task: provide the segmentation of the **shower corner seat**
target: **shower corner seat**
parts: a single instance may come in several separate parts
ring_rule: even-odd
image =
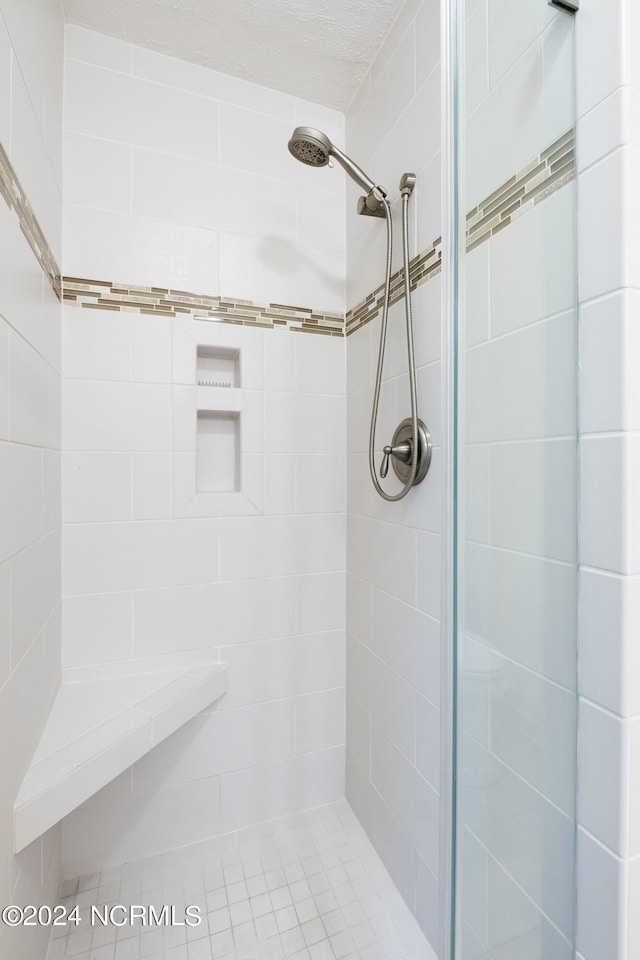
[[[14,851],[18,853],[171,734],[224,694],[228,685],[227,663],[212,661],[210,653],[196,651],[189,654],[164,656],[65,670],[47,722],[14,806]]]

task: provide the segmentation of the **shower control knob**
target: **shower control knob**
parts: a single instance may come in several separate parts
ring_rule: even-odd
[[[386,445],[383,449],[384,455],[380,470],[380,474],[383,479],[387,476],[389,467],[390,457],[393,456],[404,463],[410,463],[412,454],[412,440],[406,442],[400,443],[395,446]]]
[[[394,433],[391,445],[384,446],[380,474],[383,479],[387,476],[390,462],[397,477],[402,483],[406,483],[411,477],[411,465],[414,443],[412,418],[410,417],[402,421]],[[431,438],[424,422],[418,418],[417,439],[418,443],[417,462],[414,484],[420,483],[427,474],[431,462],[432,450]]]

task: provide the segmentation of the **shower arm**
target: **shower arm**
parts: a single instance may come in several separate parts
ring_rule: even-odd
[[[386,197],[386,193],[383,188],[375,184],[359,166],[333,144],[331,144],[331,154],[351,177],[368,195],[374,193],[374,195],[379,193],[381,199]]]

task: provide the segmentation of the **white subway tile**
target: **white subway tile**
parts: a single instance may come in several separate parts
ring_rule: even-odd
[[[307,516],[291,517],[264,517],[223,521],[221,528],[221,578],[233,580],[270,576],[282,576],[339,570],[344,566],[344,543],[345,535],[343,518],[338,515],[327,515],[320,517]]]
[[[411,603],[415,603],[417,576],[415,559],[417,534],[409,529],[358,517],[351,517],[349,521],[348,550],[347,568],[357,576],[383,589],[402,600]]]
[[[629,728],[625,722],[581,698],[579,713],[579,762],[580,774],[578,798],[578,816],[580,824],[601,842],[620,857],[626,854],[628,839],[627,810],[629,783]]]
[[[12,52],[11,41],[3,21],[0,25],[0,61],[2,65],[0,77],[0,142],[6,145],[10,145],[11,123],[11,86]]]
[[[322,573],[306,576],[296,577],[296,630],[301,633],[313,633],[344,628],[345,618],[345,574],[341,571],[334,573]]]
[[[171,513],[171,456],[167,454],[156,454],[134,453],[133,458],[132,492],[133,500],[133,519],[139,520],[146,519],[161,519],[168,518]]]
[[[577,34],[576,55],[577,85],[577,101],[578,115],[581,117],[625,82],[625,68],[623,24],[623,0],[613,0],[612,4],[597,3],[580,12],[586,14],[576,24]],[[594,62],[598,62],[598,70],[593,69]]]
[[[252,767],[262,763],[271,763],[294,755],[294,700],[283,700],[199,716],[179,730],[136,763],[133,772],[134,795],[149,794],[172,786],[191,782],[193,791],[199,789],[194,782],[220,773]]]
[[[127,659],[132,656],[132,602],[130,593],[110,593],[73,597],[64,597],[63,605],[64,640],[63,645],[63,666],[66,668]]]
[[[68,131],[99,137],[153,150],[159,150],[196,159],[217,161],[218,149],[218,106],[210,100],[138,78],[69,59],[66,68],[65,124]],[[173,119],[170,125],[165,122],[168,115]],[[95,110],[95,103],[102,105],[100,111]]]
[[[137,797],[131,797],[119,803],[107,803],[77,809],[63,823],[63,846],[68,851],[65,870],[74,875],[86,874],[128,861],[135,861],[151,850],[159,851],[181,847],[221,833],[219,813],[219,782],[217,776],[200,781],[198,792],[189,783]],[[189,809],[189,816],[176,816],[176,811]]]
[[[629,724],[628,738],[629,748],[629,774],[627,807],[628,819],[628,845],[625,852],[628,857],[637,857],[640,853],[640,720],[636,717]],[[630,899],[630,903],[636,902]]]
[[[623,144],[629,142],[628,110],[630,105],[629,92],[620,87],[580,117],[578,124],[577,149],[577,168],[581,172]]]
[[[550,439],[525,443],[516,442],[491,446],[491,539],[496,546],[569,562],[576,558],[576,444],[574,440]]]
[[[100,380],[104,379],[126,381],[131,379],[133,319],[131,315],[114,315],[114,313],[80,309],[68,306],[63,311],[63,373],[66,378]]]
[[[344,686],[345,676],[345,647],[344,632],[340,630],[319,634],[280,638],[253,643],[240,643],[220,649],[221,659],[229,663],[229,670],[235,679],[221,705],[225,708],[311,693]]]
[[[4,561],[41,536],[43,531],[42,460],[41,451],[29,446],[4,443],[0,443],[0,561]]]
[[[11,564],[7,562],[0,565],[0,633],[5,638],[11,638]],[[11,667],[11,646],[9,642],[3,642],[0,648],[0,685],[3,686],[9,675]]]
[[[190,93],[245,107],[285,119],[292,119],[294,102],[292,97],[279,91],[167,55],[138,46],[133,46],[133,73],[138,76],[184,90]]]
[[[103,67],[125,73],[131,73],[132,46],[127,42],[75,24],[67,24],[65,30],[65,54],[69,59],[82,61],[93,66]]]
[[[436,705],[440,702],[440,628],[438,622],[415,608],[392,597],[382,589],[373,589],[371,614],[373,647],[402,677]],[[364,636],[363,642],[368,642]]]
[[[60,553],[61,548],[60,533],[58,529],[30,546],[11,561],[11,657],[13,668],[17,664],[46,622],[59,600],[61,588]]]
[[[169,318],[140,315],[131,318],[133,329],[133,379],[140,382],[161,383],[171,383],[171,327]]]
[[[417,605],[419,609],[436,619],[440,618],[441,590],[441,539],[439,534],[419,533],[417,544]]]
[[[132,516],[132,470],[131,455],[125,453],[67,452],[62,457],[63,518],[65,523],[129,520]]]
[[[624,912],[622,908],[624,885],[624,865],[618,858],[583,829],[579,827],[577,837],[577,920],[576,943],[578,949],[588,960],[592,957],[616,957],[622,955],[625,932]]]
[[[11,440],[54,449],[60,446],[60,392],[61,386],[59,374],[27,343],[14,333],[11,338],[10,418],[11,428]]]
[[[437,874],[439,857],[438,812],[438,797],[434,790],[385,735],[381,732],[372,738],[372,782],[406,830],[432,870]]]
[[[330,337],[300,336],[294,338],[296,347],[295,366],[295,389],[297,393],[327,395],[344,397],[346,388],[346,358],[345,343],[343,339]]]
[[[11,332],[8,323],[0,317],[0,440],[6,440],[10,439],[10,354]]]
[[[583,433],[610,432],[627,429],[629,422],[629,363],[629,338],[631,330],[628,314],[628,299],[623,293],[617,293],[584,305],[581,309],[580,325],[580,427]]]
[[[336,454],[331,456],[301,456],[297,458],[296,487],[296,508],[298,513],[343,513],[346,505],[346,482],[344,457]]]
[[[129,213],[131,205],[131,147],[127,144],[117,143],[107,140],[66,131],[64,142],[65,159],[64,170],[64,198],[67,203]]]
[[[576,700],[574,691],[565,689],[501,657],[493,656],[491,664],[491,696],[489,701],[490,749],[501,760],[565,812],[569,818],[573,815],[576,785],[575,745],[576,741]]]
[[[580,174],[579,182],[580,202],[578,213],[578,229],[581,240],[578,251],[580,288],[580,296],[583,301],[611,292],[626,285],[628,272],[625,244],[628,232],[628,220],[626,212],[626,199],[629,182],[629,161],[628,150],[622,148],[609,155],[599,163]]]
[[[325,749],[344,744],[345,740],[345,696],[343,688],[331,690],[296,698],[295,703],[295,729],[296,751],[298,755]]]
[[[331,802],[344,795],[344,750],[340,746],[328,750],[304,755],[296,758],[223,775],[221,781],[222,829],[226,832],[316,805]]]
[[[145,590],[136,592],[134,599],[136,627],[135,650],[137,656],[148,656],[158,653],[257,641],[269,638],[293,636],[294,630],[296,582],[294,578],[283,578],[230,583],[170,585],[162,590]]]
[[[171,391],[168,386],[101,381],[67,380],[64,386],[63,395],[64,449],[69,450],[83,450],[159,452],[169,450],[171,421],[170,415]]]
[[[629,612],[630,598],[630,587],[624,578],[596,570],[580,569],[579,609],[579,668],[580,672],[579,689],[582,696],[622,717],[628,715],[630,690],[633,673],[628,668],[629,639],[633,636]],[[606,657],[603,643],[607,637]]]
[[[628,443],[623,436],[584,437],[580,443],[580,561],[584,565],[620,573],[628,573],[630,556],[628,513],[628,477],[630,454]],[[607,493],[608,511],[601,510],[603,491]]]
[[[198,521],[182,520],[124,523],[71,525],[66,528],[63,546],[63,574],[65,594],[72,595],[119,591],[216,581],[218,573],[218,528],[216,520],[199,519]],[[85,559],[87,555],[97,557],[96,563],[88,566]]]
[[[477,544],[467,544],[464,563],[467,572],[465,592],[465,629],[512,660],[570,689],[576,686],[576,601],[577,579],[574,563],[558,563],[550,559],[525,556]]]

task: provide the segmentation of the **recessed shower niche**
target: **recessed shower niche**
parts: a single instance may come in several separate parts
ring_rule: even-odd
[[[203,517],[260,515],[264,509],[264,453],[263,449],[264,371],[263,332],[217,321],[209,317],[177,317],[172,332],[172,514],[177,517]]]
[[[196,354],[197,415],[196,441],[196,491],[201,492],[240,492],[240,413],[242,407],[240,385],[240,351],[232,349],[198,344]]]

